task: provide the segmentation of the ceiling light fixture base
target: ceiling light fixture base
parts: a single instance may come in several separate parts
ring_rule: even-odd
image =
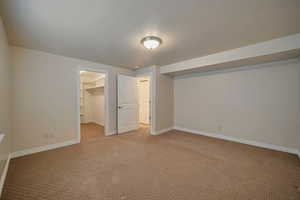
[[[154,36],[148,36],[144,37],[141,41],[141,44],[146,48],[150,50],[156,49],[158,47],[162,44],[162,39],[158,37]]]

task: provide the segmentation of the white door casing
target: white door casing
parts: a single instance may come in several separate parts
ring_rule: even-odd
[[[143,78],[139,78],[138,81],[138,87],[139,105],[139,122],[146,124],[149,124],[150,120],[150,79],[147,77]]]
[[[117,86],[119,87],[117,88],[118,94],[117,108],[118,114],[118,134],[125,133],[129,131],[135,130],[139,128],[138,101],[137,79],[134,77],[123,75],[118,75]]]

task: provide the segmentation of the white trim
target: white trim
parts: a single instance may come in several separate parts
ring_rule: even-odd
[[[113,131],[106,133],[106,136],[116,135],[117,133],[116,129],[115,131],[114,129]]]
[[[0,143],[3,141],[5,134],[1,133],[0,136]]]
[[[154,134],[155,136],[156,124],[156,115],[157,99],[158,92],[157,87],[157,79],[158,81],[157,72],[157,68],[156,66],[152,66],[151,79],[151,112],[151,125],[150,134]]]
[[[153,135],[159,135],[170,131],[174,129],[174,127],[168,127],[170,128],[163,129],[156,131],[155,131]]]
[[[93,123],[104,127],[105,125],[102,123],[97,122],[93,121],[89,123]]]
[[[151,114],[150,129],[150,133],[151,135],[155,135],[155,131],[156,109],[156,76],[154,74],[155,71],[154,70],[155,66],[151,66],[150,69],[151,67],[153,71],[149,72],[145,72],[136,74],[136,77],[143,77],[145,76],[150,77],[150,91],[151,105],[150,116]]]
[[[261,147],[263,148],[275,150],[279,151],[286,152],[299,155],[297,149],[287,147],[276,145],[265,143],[249,140],[237,138],[229,136],[219,135],[221,134],[209,133],[204,131],[200,131],[196,130],[183,128],[179,127],[174,127],[174,129],[185,132],[195,134],[211,137],[220,139],[225,140],[236,142],[253,146]]]
[[[9,154],[7,159],[6,162],[5,166],[2,173],[0,181],[0,198],[1,196],[4,185],[8,170],[11,157],[11,155]]]
[[[76,95],[76,104],[77,124],[77,137],[80,143],[81,138],[80,121],[81,123],[80,116],[80,71],[94,72],[99,73],[105,74],[105,79],[104,92],[105,100],[104,104],[105,109],[104,116],[104,129],[105,135],[108,136],[109,130],[109,122],[111,112],[110,114],[109,110],[109,102],[111,102],[109,99],[109,88],[108,90],[109,84],[109,74],[107,70],[101,70],[85,67],[78,67],[77,72],[77,76],[76,80],[77,84]]]
[[[35,153],[41,152],[54,149],[71,145],[80,143],[81,142],[77,140],[79,139],[74,139],[65,142],[53,144],[48,145],[44,146],[37,147],[25,150],[15,152],[10,155],[12,156],[10,157],[15,158],[23,156],[28,155]]]
[[[131,131],[135,131],[139,129],[139,126],[134,125],[134,126],[125,127],[121,129],[118,129],[118,134],[121,134],[126,133]]]
[[[80,89],[80,73],[81,69],[77,70],[76,81],[76,101],[75,99],[76,105],[76,113],[77,117],[76,115],[77,123],[77,132],[76,130],[77,139],[79,142],[80,144],[81,138],[81,119],[80,104],[81,104],[80,100],[81,96]]]

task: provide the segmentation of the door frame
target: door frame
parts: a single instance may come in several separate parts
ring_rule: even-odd
[[[104,100],[105,98],[104,107],[104,132],[105,136],[108,136],[109,134],[109,121],[110,117],[109,108],[109,104],[108,85],[109,81],[108,72],[107,70],[97,69],[86,67],[79,67],[76,72],[76,105],[77,125],[77,139],[80,144],[81,138],[81,130],[80,107],[80,71],[85,71],[90,72],[101,73],[105,75],[104,80],[105,78],[104,91]]]
[[[151,117],[150,124],[150,135],[155,135],[155,131],[156,113],[156,94],[156,82],[155,77],[153,72],[147,72],[145,73],[140,73],[136,75],[137,78],[142,77],[149,77],[150,79],[150,98],[151,101],[150,106],[150,113]]]

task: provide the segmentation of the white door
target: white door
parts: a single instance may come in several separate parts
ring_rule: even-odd
[[[147,77],[143,78],[139,78],[138,81],[138,86],[139,104],[139,120],[140,122],[145,124],[149,124],[149,122],[150,114],[149,116],[150,110],[150,79]]]
[[[118,75],[118,79],[117,83],[118,89],[118,100],[117,104],[118,116],[118,134],[124,133],[130,131],[135,130],[139,128],[138,115],[138,104],[137,85],[137,81],[135,77],[133,77],[122,75]]]

